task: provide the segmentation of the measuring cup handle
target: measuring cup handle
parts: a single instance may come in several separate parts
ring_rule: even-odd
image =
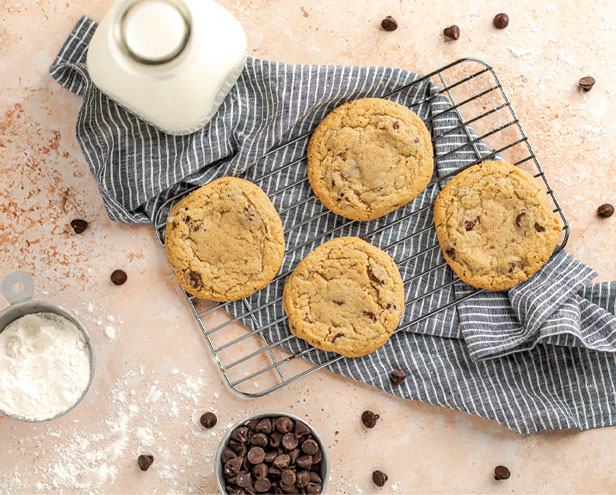
[[[1,292],[9,303],[12,304],[24,301],[32,298],[34,289],[34,280],[31,275],[23,271],[14,271],[5,277],[0,287]],[[14,286],[19,283],[22,285],[21,290],[16,290]]]

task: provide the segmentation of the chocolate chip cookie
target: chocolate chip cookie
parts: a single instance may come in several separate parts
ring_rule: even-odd
[[[308,146],[308,178],[315,195],[330,211],[347,218],[357,220],[370,220],[378,218],[404,205],[419,195],[428,184],[433,172],[433,152],[430,133],[421,119],[405,106],[384,99],[374,98],[365,98],[343,104],[325,117],[313,133]]]
[[[561,228],[559,220],[551,211],[546,192],[530,174],[506,162],[490,161],[468,168],[453,178],[440,193],[434,205],[434,217],[437,235],[446,260],[451,267],[462,280],[473,286],[490,290],[506,290],[528,279],[548,261],[554,250]]]
[[[356,357],[368,354],[385,344],[397,326],[404,310],[404,287],[398,268],[389,255],[372,245],[356,237],[343,237],[326,242],[307,255],[297,266],[285,284],[283,296],[283,306],[289,317],[289,322],[292,333],[320,349],[327,351],[333,351],[348,357]]]
[[[236,300],[250,295],[266,286],[274,277],[281,265],[285,248],[283,228],[279,215],[263,190],[247,180],[231,177],[223,177],[201,187],[178,202],[172,209],[167,220],[165,238],[166,255],[184,289],[191,294],[203,299],[222,302]]]

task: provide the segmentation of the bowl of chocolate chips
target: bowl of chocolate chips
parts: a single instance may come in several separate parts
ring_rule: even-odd
[[[216,460],[216,476],[219,492],[223,494],[306,494],[315,495],[325,493],[329,477],[330,463],[326,447],[318,433],[304,420],[292,414],[278,411],[264,411],[247,416],[234,424],[223,438],[218,450]]]

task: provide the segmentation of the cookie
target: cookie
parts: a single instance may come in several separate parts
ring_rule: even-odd
[[[283,294],[283,306],[289,318],[289,323],[292,333],[320,349],[335,352],[348,357],[356,357],[368,354],[385,344],[396,328],[404,311],[404,287],[398,268],[389,255],[372,245],[356,237],[342,237],[326,242],[307,255],[297,266],[286,282]]]
[[[223,177],[201,187],[184,198],[173,207],[167,219],[165,238],[165,245],[167,258],[174,270],[180,283],[187,292],[200,298],[219,302],[236,300],[250,295],[266,286],[274,277],[281,265],[285,249],[283,228],[279,215],[263,190],[247,180],[231,177]]]
[[[554,250],[561,228],[559,220],[551,211],[546,192],[532,176],[523,170],[504,162],[490,161],[466,169],[453,178],[438,195],[434,207],[434,219],[438,238],[446,261],[461,279],[474,287],[492,290],[506,290],[528,279],[548,261]]]
[[[308,160],[307,172],[310,184],[317,198],[331,211],[346,218],[365,221],[378,218],[408,203],[420,194],[430,181],[433,171],[433,152],[430,134],[422,120],[405,106],[384,99],[374,98],[364,98],[346,103],[332,111],[317,127],[310,139],[307,152]]]

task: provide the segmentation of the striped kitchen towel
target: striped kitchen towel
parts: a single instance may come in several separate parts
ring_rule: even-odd
[[[412,108],[427,124],[433,136],[438,175],[448,174],[494,153],[463,126],[447,98],[438,94],[433,82],[410,72],[393,68],[291,65],[249,58],[243,73],[213,120],[203,130],[189,136],[172,136],[161,133],[107,98],[90,81],[85,63],[87,46],[97,24],[83,17],[70,35],[50,69],[52,76],[63,86],[83,97],[76,128],[78,142],[97,182],[110,218],[122,222],[151,222],[164,201],[178,193],[224,175],[240,175],[256,183],[266,191],[281,214],[288,247],[280,274],[288,273],[317,244],[336,236],[357,235],[386,250],[397,262],[405,283],[407,307],[399,329],[385,346],[364,358],[340,359],[328,366],[332,371],[375,386],[395,395],[452,408],[488,418],[524,434],[544,429],[587,428],[610,425],[615,423],[616,331],[615,303],[616,283],[590,284],[595,272],[561,251],[533,278],[508,292],[482,292],[442,311],[431,313],[473,290],[453,277],[440,253],[433,226],[431,205],[442,185],[433,182],[416,200],[383,218],[368,222],[350,222],[327,211],[315,198],[305,178],[306,135],[330,111],[343,102],[364,96],[381,96],[416,80],[409,89],[396,94],[391,99]],[[261,329],[269,341],[320,364],[332,358],[331,354],[315,350],[290,335],[280,300],[286,277],[282,276],[246,301],[257,310],[244,323]],[[391,370],[404,370],[408,378],[395,388],[389,380]],[[232,314],[245,313],[242,301],[225,305]],[[286,141],[291,145],[275,149]]]

